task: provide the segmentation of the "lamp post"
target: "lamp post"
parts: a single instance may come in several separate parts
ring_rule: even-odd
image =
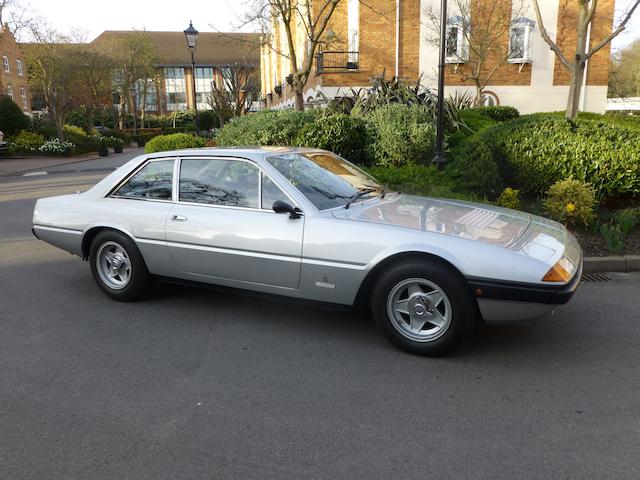
[[[191,54],[192,72],[192,87],[194,102],[194,107],[195,117],[194,119],[196,127],[196,136],[198,136],[198,113],[197,109],[196,76],[196,70],[194,54],[195,52],[198,36],[198,32],[193,26],[191,20],[189,26],[184,32],[187,42],[187,46]]]
[[[446,161],[443,147],[444,139],[444,87],[446,48],[446,40],[447,6],[447,0],[441,0],[440,36],[439,55],[438,82],[437,114],[436,129],[436,136],[435,153],[432,162],[437,165],[438,169],[442,170]]]

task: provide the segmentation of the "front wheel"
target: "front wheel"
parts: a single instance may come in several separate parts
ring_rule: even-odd
[[[116,231],[102,231],[96,236],[91,245],[90,254],[90,263],[93,276],[101,290],[113,299],[123,301],[130,301],[138,299],[144,294],[149,282],[149,274],[141,254],[134,242],[128,237]]]
[[[460,344],[471,330],[474,323],[475,313],[471,292],[458,273],[439,263],[414,262],[394,266],[382,274],[378,279],[372,293],[372,310],[377,324],[393,344],[402,349],[411,353],[429,356],[443,355]]]

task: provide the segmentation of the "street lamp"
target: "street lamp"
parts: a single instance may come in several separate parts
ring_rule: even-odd
[[[447,7],[447,0],[441,0],[440,36],[439,55],[438,87],[437,110],[436,135],[435,154],[432,163],[436,164],[439,170],[442,170],[446,161],[443,147],[444,139],[444,87],[446,48],[446,39]]]
[[[198,32],[193,26],[191,20],[189,26],[184,32],[187,42],[187,46],[191,54],[192,72],[192,87],[194,102],[194,107],[195,117],[194,119],[196,127],[196,136],[198,136],[198,117],[197,104],[196,81],[195,77],[196,75],[196,71],[195,60],[194,55],[197,43],[198,36]]]

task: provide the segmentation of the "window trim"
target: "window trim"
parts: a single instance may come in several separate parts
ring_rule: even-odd
[[[177,157],[157,157],[148,159],[140,164],[138,167],[133,170],[120,181],[112,188],[107,193],[104,198],[122,199],[129,200],[144,201],[164,203],[175,203],[176,195],[175,185]],[[114,195],[116,191],[144,168],[151,163],[162,161],[167,161],[172,159],[174,162],[173,170],[172,193],[172,198],[168,200],[166,199],[154,199],[139,197],[118,196]]]
[[[448,40],[450,29],[457,28],[456,43],[456,52],[454,56],[446,55],[445,60],[445,64],[466,64],[469,60],[469,53],[468,42],[465,33],[467,29],[467,25],[462,17],[459,15],[448,17],[446,28],[446,37]]]
[[[240,157],[210,156],[184,156],[176,158],[180,161],[175,163],[178,165],[177,171],[177,175],[174,175],[174,180],[178,185],[173,187],[176,195],[176,204],[183,205],[240,210],[262,212],[276,214],[272,208],[263,208],[262,203],[262,174],[266,175],[284,194],[291,202],[293,207],[298,209],[297,204],[285,190],[255,161],[245,158]],[[258,194],[258,208],[210,204],[185,201],[179,200],[179,176],[182,160],[220,160],[227,161],[231,160],[244,162],[255,166],[258,170],[259,175]]]
[[[508,47],[509,49],[507,62],[513,64],[521,64],[532,63],[533,59],[532,51],[533,47],[533,34],[536,22],[526,17],[520,17],[512,21],[509,30],[509,43]],[[522,50],[524,54],[520,57],[511,57],[512,50],[511,49],[511,40],[513,36],[514,29],[524,28],[524,35],[523,39],[524,43]]]
[[[28,107],[28,102],[27,95],[25,87],[20,87],[19,92],[20,97],[23,109],[27,109]]]
[[[15,102],[14,95],[13,85],[9,84],[6,87],[6,94],[11,100]]]
[[[16,59],[16,71],[18,75],[18,76],[23,77],[24,75],[23,63],[21,59]]]
[[[3,65],[3,71],[6,73],[11,73],[10,64],[9,59],[7,55],[3,55],[2,57]]]

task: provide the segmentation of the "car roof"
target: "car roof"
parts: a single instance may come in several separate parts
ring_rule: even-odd
[[[236,156],[263,157],[281,154],[306,153],[323,151],[319,149],[304,147],[273,146],[241,146],[237,147],[208,147],[193,149],[187,149],[161,152],[163,156],[167,156],[174,155],[178,156],[183,155],[203,155],[212,156],[217,155]],[[149,154],[151,157],[153,154]]]

